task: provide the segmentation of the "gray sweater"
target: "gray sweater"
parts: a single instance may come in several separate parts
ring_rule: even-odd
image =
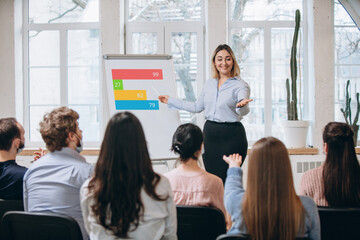
[[[233,224],[231,228],[228,232],[228,234],[236,234],[240,233],[245,234],[247,233],[245,226],[243,223],[242,212],[242,204],[245,193],[245,189],[243,188],[242,175],[242,169],[238,167],[233,167],[228,169],[227,173],[227,177],[225,185],[225,193],[224,195],[225,207],[227,211],[231,216]],[[304,196],[300,196],[301,201],[306,212],[305,217],[305,233],[301,235],[298,235],[298,237],[305,237],[313,240],[317,240],[321,239],[320,234],[320,221],[318,213],[317,207],[312,199]]]

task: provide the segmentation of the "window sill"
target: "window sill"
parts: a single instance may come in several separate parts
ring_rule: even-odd
[[[288,151],[289,155],[317,155],[318,153],[318,149],[316,148],[289,148]],[[97,156],[99,155],[100,151],[99,149],[84,149],[81,153],[81,155],[88,156]],[[25,149],[18,155],[23,156],[33,156],[35,152],[40,151],[37,149]],[[356,149],[356,153],[359,154],[360,154],[360,147],[357,147]],[[248,155],[251,151],[251,148],[248,149]]]
[[[304,148],[287,148],[289,155],[317,155],[319,153],[318,148],[312,148],[306,147]],[[249,148],[247,153],[250,154],[251,150],[251,148]],[[360,152],[360,149],[359,150]]]
[[[81,153],[81,155],[88,156],[98,156],[100,152],[100,150],[98,149],[84,149]],[[19,154],[17,155],[22,156],[31,156],[36,155],[33,153],[40,151],[37,149],[25,149]]]

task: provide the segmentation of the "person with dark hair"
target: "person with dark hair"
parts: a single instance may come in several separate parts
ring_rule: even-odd
[[[81,189],[81,206],[86,229],[92,240],[121,239],[177,239],[177,228],[176,209],[173,199],[170,184],[168,179],[154,172],[150,158],[143,130],[139,120],[132,114],[128,112],[121,112],[114,115],[110,120],[107,126],[95,169],[95,175],[84,183]]]
[[[242,183],[242,170],[240,167],[242,159],[238,153],[222,157],[229,165],[227,180],[225,184],[225,205],[226,209],[232,218],[233,224],[227,234],[248,234],[252,240],[274,239],[279,240],[294,240],[296,237],[314,240],[320,240],[320,221],[316,205],[311,198],[303,196],[297,196],[294,187],[291,166],[288,152],[284,144],[278,139],[271,137],[259,139],[253,146],[249,157],[247,183],[246,192]]]
[[[222,160],[222,156],[234,153],[239,153],[245,161],[248,145],[245,129],[240,121],[250,111],[248,103],[252,101],[249,97],[250,95],[250,88],[248,84],[239,77],[240,71],[236,58],[231,48],[225,44],[217,46],[212,56],[212,78],[206,82],[201,93],[196,102],[187,102],[165,95],[161,95],[158,97],[161,102],[167,104],[170,109],[183,110],[196,113],[205,111],[205,116],[206,122],[204,126],[204,150],[203,159],[206,171],[214,174],[219,177],[225,182],[228,164]]]
[[[198,162],[198,158],[201,154],[203,141],[203,135],[201,129],[194,124],[188,123],[179,126],[173,136],[171,150],[180,156],[179,157],[180,165],[175,169],[165,174],[165,176],[169,179],[174,195],[174,202],[178,205],[212,206],[221,210],[226,217],[226,213],[223,199],[224,193],[224,189],[223,184],[220,178],[200,168]]]
[[[349,125],[339,122],[330,122],[325,127],[323,133],[323,149],[326,155],[325,163],[320,167],[306,171],[302,177],[300,185],[300,194],[303,195],[312,197],[318,206],[345,207],[360,207],[360,166],[356,154],[354,146],[353,135],[354,134]]]
[[[2,118],[0,121],[0,199],[9,200],[23,200],[23,178],[27,168],[18,165],[15,160],[17,154],[23,150],[25,144],[24,129],[21,124],[17,122],[15,118]]]
[[[85,229],[81,211],[80,200],[80,188],[85,181],[93,175],[93,168],[91,164],[87,163],[84,157],[80,155],[83,146],[82,141],[82,132],[79,128],[79,114],[75,111],[67,107],[60,107],[44,115],[43,119],[40,123],[40,133],[45,143],[49,153],[35,161],[24,176],[24,207],[25,211],[34,212],[47,212],[66,215],[72,217],[78,222],[83,234],[83,239],[89,239]]]

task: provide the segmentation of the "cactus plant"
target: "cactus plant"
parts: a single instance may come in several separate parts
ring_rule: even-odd
[[[352,122],[351,107],[351,98],[349,92],[350,80],[348,80],[346,84],[346,94],[345,105],[345,109],[342,108],[340,109],[343,114],[345,120],[347,124],[356,126],[359,118],[360,106],[359,96],[359,92],[356,93],[357,107],[357,109],[354,120]]]
[[[286,80],[287,102],[287,106],[288,120],[298,120],[297,98],[297,62],[296,58],[297,50],[297,43],[300,25],[300,11],[297,9],[295,13],[295,28],[293,37],[293,41],[291,51],[290,65],[291,77],[291,90],[289,81],[288,77]]]

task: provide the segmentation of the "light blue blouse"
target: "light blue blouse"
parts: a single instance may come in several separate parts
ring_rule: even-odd
[[[169,109],[184,110],[195,113],[205,111],[205,119],[217,122],[239,122],[250,110],[248,104],[240,108],[236,108],[237,103],[244,99],[249,99],[250,95],[250,86],[240,78],[234,77],[226,80],[224,84],[218,90],[218,79],[209,79],[205,84],[201,93],[196,102],[190,102],[184,101],[171,97],[168,100],[168,105]]]

